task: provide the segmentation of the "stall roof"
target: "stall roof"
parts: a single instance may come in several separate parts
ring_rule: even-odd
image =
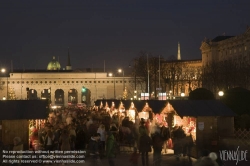
[[[196,116],[194,117],[201,116],[236,116],[236,114],[228,107],[220,101],[218,100],[170,100],[169,102],[172,106],[179,116]]]
[[[194,117],[200,116],[236,116],[236,114],[228,107],[220,101],[218,100],[170,100],[166,101],[160,100],[132,100],[134,101],[128,100],[98,100],[95,102],[96,106],[100,106],[101,101],[102,102],[104,107],[106,102],[110,105],[108,106],[111,107],[111,103],[113,102],[115,103],[115,107],[118,108],[121,102],[123,103],[125,108],[128,109],[133,101],[136,109],[140,112],[144,107],[147,102],[149,106],[153,111],[155,113],[159,113],[166,107],[167,103],[170,103],[179,116],[196,116]]]
[[[119,100],[110,99],[106,100],[96,100],[95,103],[96,106],[100,106],[101,102],[102,102],[104,108],[107,102],[110,108],[112,104],[113,101],[114,103],[116,108],[119,108],[120,103],[122,102],[125,108],[125,109],[129,109],[131,105],[132,101],[134,103],[135,107],[138,111],[141,111],[145,106],[147,102],[149,106],[153,111],[157,113],[161,111],[165,107],[167,103],[166,101],[156,100]]]
[[[6,100],[4,101],[0,101],[0,120],[10,120],[29,119],[46,119],[48,116],[48,111],[49,107],[48,102],[47,100]]]

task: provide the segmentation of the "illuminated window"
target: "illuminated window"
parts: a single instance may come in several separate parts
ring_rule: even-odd
[[[247,46],[245,46],[245,52],[247,50]]]

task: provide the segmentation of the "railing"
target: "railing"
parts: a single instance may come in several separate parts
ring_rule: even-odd
[[[250,146],[250,128],[249,130],[243,129],[236,129],[238,130],[234,130],[234,135],[237,140],[238,140],[239,144],[244,146],[247,145],[245,146]]]

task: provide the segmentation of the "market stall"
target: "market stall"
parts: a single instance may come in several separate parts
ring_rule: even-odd
[[[152,117],[160,119],[164,122],[166,122],[171,130],[176,126],[181,126],[187,135],[191,135],[195,143],[193,154],[193,156],[197,156],[199,149],[208,148],[206,149],[216,150],[218,147],[218,138],[223,135],[224,136],[232,136],[234,127],[234,119],[235,113],[220,101],[216,100],[170,100],[166,101],[158,100],[140,100],[133,101],[129,100],[119,100],[114,102],[123,102],[125,110],[130,110],[131,103],[133,103],[133,107],[137,109],[138,111],[139,118],[150,119],[150,112],[152,112]],[[130,111],[130,115],[134,114]]]
[[[13,138],[16,137],[20,137],[24,145],[24,149],[28,149],[29,145],[29,135],[31,132],[32,126],[39,127],[40,124],[41,126],[42,121],[48,117],[49,110],[49,106],[48,101],[44,100],[8,100],[6,101],[0,101],[0,106],[3,111],[0,112],[0,123],[1,121],[0,127],[1,141],[6,145],[14,144],[13,143]]]
[[[195,144],[192,150],[192,156],[197,157],[200,149],[209,149],[213,151],[216,151],[218,147],[218,139],[221,133],[225,136],[233,136],[233,131],[234,125],[233,116],[235,116],[235,113],[222,103],[216,100],[201,100],[197,101],[191,100],[169,100],[163,110],[160,113],[168,123],[172,130],[176,126],[180,126],[184,131],[187,136],[191,135]],[[222,118],[225,123],[221,123]]]

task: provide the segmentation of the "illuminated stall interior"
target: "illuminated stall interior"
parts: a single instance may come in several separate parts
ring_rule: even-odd
[[[134,102],[131,102],[131,105],[128,111],[128,114],[127,114],[129,118],[129,120],[135,123],[135,118],[137,110],[135,107]]]
[[[145,105],[140,113],[138,114],[140,119],[145,119],[146,120],[150,118],[149,115],[150,112],[152,112],[152,109],[149,105],[147,101],[145,104]]]
[[[194,141],[196,141],[196,119],[195,117],[187,116],[182,116],[184,117],[179,116],[177,112],[176,111],[170,103],[167,103],[165,108],[160,112],[161,118],[162,116],[164,120],[165,118],[168,124],[171,129],[175,127],[176,126],[182,127],[185,132],[186,135],[191,135]]]

